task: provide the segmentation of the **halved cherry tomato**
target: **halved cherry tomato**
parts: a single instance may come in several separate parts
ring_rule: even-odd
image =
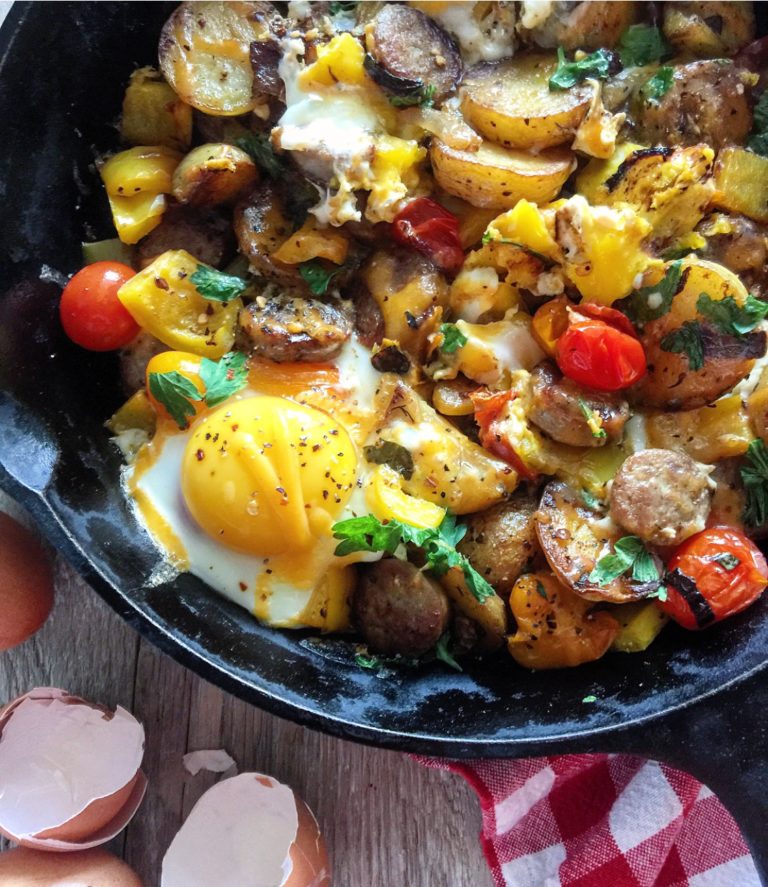
[[[461,246],[458,218],[430,198],[422,197],[409,202],[394,218],[392,231],[394,240],[402,245],[410,247],[424,254],[433,261],[436,266],[451,276],[457,274],[464,261],[464,253]]]
[[[115,350],[128,344],[138,334],[140,327],[117,298],[117,293],[124,283],[135,275],[135,271],[127,265],[111,261],[102,261],[86,266],[74,275],[64,289],[60,303],[60,319],[65,332],[72,341],[86,349],[99,352]]]
[[[574,304],[563,295],[552,299],[539,307],[532,318],[531,329],[534,338],[549,357],[555,357],[557,341],[567,328],[570,321],[570,309],[575,308]]]
[[[479,439],[482,446],[487,450],[512,466],[523,479],[534,479],[537,475],[527,467],[506,439],[500,432],[500,417],[507,404],[517,396],[514,391],[507,391],[491,393],[485,389],[480,389],[469,394],[475,408],[475,419],[479,427]]]
[[[700,629],[737,613],[749,606],[761,595],[768,584],[768,565],[764,556],[751,540],[741,532],[731,527],[720,526],[707,529],[689,538],[677,548],[667,565],[667,601],[659,601],[658,606],[682,626],[689,629]]]
[[[630,336],[637,338],[636,332],[631,322],[627,316],[617,309],[601,304],[590,302],[583,302],[578,304],[573,310],[574,312],[594,319],[601,320],[610,326]]]
[[[638,339],[600,320],[589,319],[571,324],[558,340],[556,348],[556,360],[564,375],[578,383],[602,391],[617,391],[631,386],[645,375],[647,367],[645,353]]]

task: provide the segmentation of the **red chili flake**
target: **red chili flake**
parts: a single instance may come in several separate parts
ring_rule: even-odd
[[[198,461],[202,461],[205,457],[205,453],[202,449],[198,449],[196,452],[196,458]]]

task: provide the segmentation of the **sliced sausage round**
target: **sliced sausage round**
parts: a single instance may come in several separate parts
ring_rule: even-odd
[[[695,533],[704,529],[710,509],[714,484],[710,478],[710,468],[695,461],[685,454],[663,449],[647,449],[630,456],[622,465],[612,483],[610,494],[610,516],[627,531],[648,543],[661,546],[676,545]]]
[[[467,523],[467,533],[457,547],[460,552],[468,558],[475,569],[503,596],[508,595],[513,585],[538,548],[534,515],[538,506],[537,500],[526,492],[518,492],[510,499],[488,509],[470,516]]]
[[[729,61],[716,59],[697,61],[675,67],[672,85],[662,97],[653,101],[645,101],[641,88],[635,112],[638,135],[650,144],[679,145],[692,145],[704,142],[717,150],[727,145],[743,145],[752,127],[752,114],[747,89],[742,78],[743,71]]]
[[[362,568],[359,582],[352,599],[352,611],[353,621],[372,651],[390,655],[419,656],[435,645],[447,628],[449,617],[449,607],[447,597],[438,584],[412,564],[393,558],[389,558]]]
[[[215,211],[210,212],[180,205],[171,205],[165,213],[160,224],[152,231],[138,242],[136,255],[139,266],[143,268],[150,264],[156,257],[169,250],[184,249],[201,262],[219,268],[234,255],[235,247],[230,221],[226,216]]]
[[[439,101],[450,93],[462,78],[463,66],[460,53],[453,39],[428,16],[411,6],[386,3],[374,19],[372,34],[375,47],[373,53],[375,60],[387,73],[403,80],[420,81],[427,87],[434,87],[434,100]]]
[[[251,340],[253,353],[276,362],[311,362],[332,360],[352,334],[352,321],[347,312],[337,305],[317,300],[283,295],[267,299],[261,297],[240,312],[239,325]]]
[[[545,362],[534,369],[531,375],[531,403],[528,415],[531,421],[554,440],[568,445],[582,447],[596,447],[620,439],[630,414],[627,402],[617,394],[586,389],[569,379],[565,378],[553,364]],[[601,419],[600,428],[589,424],[590,414]]]

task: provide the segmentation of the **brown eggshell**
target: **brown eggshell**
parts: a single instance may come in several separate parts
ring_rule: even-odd
[[[292,846],[289,855],[292,865],[291,873],[282,887],[330,887],[330,863],[325,843],[314,815],[304,801],[296,796],[296,804],[299,824],[295,842]]]
[[[0,512],[0,652],[9,649],[21,643],[37,631],[45,621],[51,610],[54,598],[53,572],[49,556],[35,535],[8,515]]]
[[[111,854],[99,849],[94,849],[64,854],[53,854],[21,847],[0,854],[0,883],[5,887],[143,887],[142,881],[128,865]]]
[[[65,822],[32,835],[17,836],[0,824],[0,834],[26,848],[59,853],[70,853],[94,848],[112,839],[127,825],[139,807],[146,791],[147,781],[145,774],[139,769],[123,787],[108,795],[94,799],[83,809]],[[109,720],[116,713],[102,705],[91,703],[57,688],[40,687],[32,690],[9,703],[0,710],[0,737],[14,713],[25,700],[57,701],[69,705],[84,705],[106,715]]]

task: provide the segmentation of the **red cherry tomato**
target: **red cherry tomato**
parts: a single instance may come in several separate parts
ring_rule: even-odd
[[[667,565],[667,601],[659,601],[658,606],[682,626],[689,629],[699,629],[739,612],[754,602],[768,585],[768,565],[762,553],[743,533],[731,527],[720,526],[707,529],[689,538],[676,549]]]
[[[457,274],[463,264],[464,256],[459,235],[459,223],[458,218],[430,198],[422,197],[409,202],[394,218],[392,231],[395,241],[404,246],[410,247],[424,254],[433,261],[436,266],[451,276]]]
[[[501,416],[507,404],[517,396],[515,392],[507,391],[492,394],[486,390],[482,389],[469,394],[475,408],[475,419],[479,427],[479,439],[482,446],[491,453],[515,468],[519,475],[526,479],[534,479],[537,475],[527,467],[511,445],[503,433]]]
[[[124,283],[136,274],[128,265],[110,261],[102,261],[86,266],[74,275],[63,291],[60,303],[60,316],[63,328],[70,339],[80,346],[93,351],[111,351],[127,345],[139,333],[139,326],[117,298],[117,293]]]
[[[574,313],[582,314],[594,319],[601,320],[610,326],[630,336],[637,338],[635,329],[627,316],[618,310],[611,307],[596,303],[582,302],[573,309]]]
[[[558,365],[565,376],[580,384],[602,391],[616,391],[629,387],[644,376],[647,366],[643,348],[638,339],[600,320],[589,320],[572,323],[556,342],[556,358]]]

